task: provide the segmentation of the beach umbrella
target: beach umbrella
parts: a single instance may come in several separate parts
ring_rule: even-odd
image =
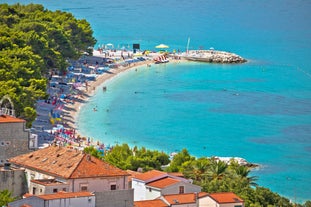
[[[158,45],[154,48],[160,49],[164,49],[169,48],[169,46],[164,44],[159,44],[161,45]]]

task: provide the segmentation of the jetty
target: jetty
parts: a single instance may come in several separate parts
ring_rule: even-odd
[[[183,59],[191,61],[207,62],[212,63],[232,64],[235,63],[242,63],[247,62],[247,60],[240,56],[234,53],[227,52],[223,51],[219,51],[211,49],[209,50],[190,50],[180,55],[180,58]]]

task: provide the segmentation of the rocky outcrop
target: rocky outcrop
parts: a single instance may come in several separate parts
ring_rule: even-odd
[[[247,60],[236,54],[222,51],[210,50],[192,50],[187,53],[181,55],[181,57],[187,60],[193,61],[197,61],[215,63],[229,64],[236,63],[243,63],[247,61]]]

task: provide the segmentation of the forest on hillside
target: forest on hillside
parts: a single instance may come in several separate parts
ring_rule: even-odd
[[[37,100],[46,98],[47,82],[50,70],[59,71],[65,71],[68,65],[68,60],[73,59],[78,59],[83,52],[91,50],[91,48],[96,42],[90,24],[84,19],[81,20],[77,19],[70,13],[59,11],[52,11],[45,9],[42,5],[36,4],[23,5],[19,4],[10,5],[6,4],[0,4],[0,100],[4,95],[9,95],[14,104],[17,116],[26,120],[28,128],[36,117],[35,104]]]

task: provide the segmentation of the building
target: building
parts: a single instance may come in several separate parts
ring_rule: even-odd
[[[5,163],[5,164],[2,168],[0,165],[0,191],[7,190],[11,192],[13,197],[19,196],[27,192],[27,188],[25,180],[26,180],[24,170],[23,168],[18,168],[10,166],[9,163]]]
[[[176,194],[192,193],[197,192],[201,192],[201,187],[193,184],[188,180],[184,178],[168,174],[168,173],[156,170],[152,170],[144,173],[139,174],[132,178],[132,187],[134,190],[134,201],[147,200],[152,200],[159,197],[163,195]]]
[[[7,159],[23,154],[27,153],[31,151],[29,147],[30,137],[30,131],[26,129],[26,121],[22,119],[16,118],[12,116],[7,115],[3,114],[0,110],[0,161],[0,165],[4,165]]]
[[[134,203],[134,207],[169,207],[167,203],[164,201],[160,199],[154,199],[156,200],[151,200],[135,201]]]
[[[244,201],[239,197],[235,194],[231,192],[223,192],[221,193],[213,193],[209,194],[206,201],[204,201],[204,205],[201,206],[203,207],[244,207]]]
[[[202,200],[206,200],[206,198],[208,194],[204,192],[199,192],[201,193],[194,193],[180,194],[176,194],[166,195],[161,198],[163,200],[167,203],[168,203],[170,207],[203,207],[204,205],[203,206],[204,201]]]
[[[194,193],[177,194],[165,195],[153,200],[135,201],[134,203],[134,207],[171,207],[244,207],[244,201],[237,196],[233,193],[229,192],[221,193],[213,193],[209,194],[204,192]]]
[[[128,206],[133,206],[133,190],[128,188],[128,173],[101,160],[78,150],[65,147],[53,146],[55,145],[15,157],[14,157],[9,160],[13,165],[25,168],[25,172],[27,179],[28,192],[33,195],[41,195],[62,192],[60,191],[71,192],[94,192],[96,199],[96,206],[114,206],[113,201],[108,205],[104,198],[111,198],[116,197]]]
[[[59,192],[54,194],[36,195],[27,195],[26,198],[9,203],[8,207],[19,207],[23,206],[38,207],[73,207],[77,206],[86,207],[95,207],[95,196],[93,193],[87,192]]]

